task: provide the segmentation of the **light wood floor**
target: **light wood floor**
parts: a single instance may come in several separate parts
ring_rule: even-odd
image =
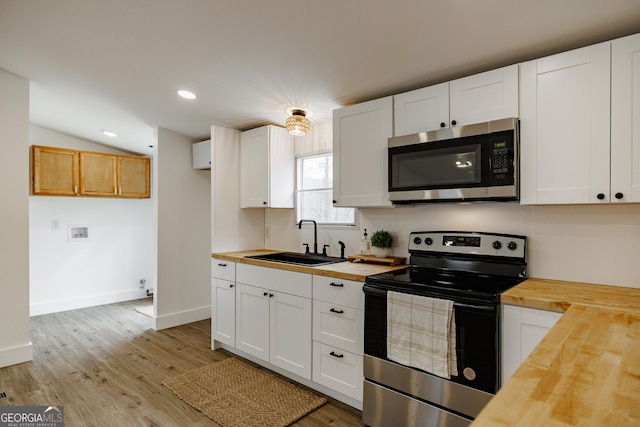
[[[134,301],[32,317],[31,328],[34,356],[33,361],[0,369],[0,406],[17,405],[63,405],[65,413],[65,427],[83,426],[218,426],[213,421],[180,400],[160,383],[165,379],[232,356],[229,352],[210,350],[210,320],[202,321],[160,331],[153,331],[151,318],[133,310],[146,302]],[[329,403],[308,415],[293,425],[302,427],[323,426],[363,426],[360,411],[331,399]]]

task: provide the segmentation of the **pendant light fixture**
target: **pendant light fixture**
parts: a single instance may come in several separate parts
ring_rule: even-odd
[[[298,109],[293,109],[290,116],[286,120],[286,128],[289,133],[295,136],[303,136],[307,134],[310,130],[311,124],[309,120],[306,116],[305,111]]]

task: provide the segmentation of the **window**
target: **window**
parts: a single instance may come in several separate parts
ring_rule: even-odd
[[[296,222],[302,219],[313,219],[319,224],[345,226],[355,226],[355,208],[335,208],[332,203],[333,169],[333,155],[327,154],[297,158]]]

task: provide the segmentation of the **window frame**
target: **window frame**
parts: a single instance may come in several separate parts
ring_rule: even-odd
[[[325,187],[309,189],[305,190],[300,188],[302,180],[302,166],[305,159],[309,159],[329,156],[333,159],[333,152],[324,152],[305,155],[296,156],[296,175],[294,201],[295,217],[295,225],[297,225],[300,219],[308,219],[317,221],[317,226],[327,229],[339,229],[343,230],[348,229],[357,229],[359,216],[357,208],[343,207],[337,208],[331,205],[332,208],[337,209],[353,209],[353,223],[322,222],[314,218],[298,218],[299,214],[299,207],[301,203],[299,198],[301,193],[310,193],[333,190],[333,187]],[[333,184],[333,178],[331,175],[331,181]],[[303,224],[304,228],[307,224]]]

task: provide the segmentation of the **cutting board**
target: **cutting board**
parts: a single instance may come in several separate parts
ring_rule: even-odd
[[[405,264],[406,258],[404,257],[395,257],[391,256],[385,257],[380,257],[372,255],[349,255],[348,258],[351,262],[359,262],[370,263],[383,264],[393,266]]]

